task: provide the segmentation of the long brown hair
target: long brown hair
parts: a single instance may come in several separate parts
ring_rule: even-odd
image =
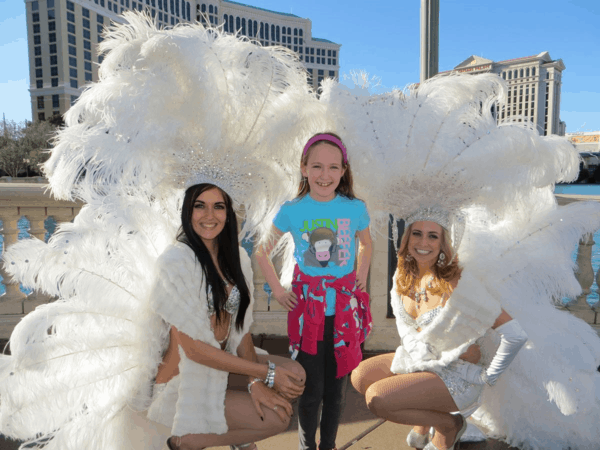
[[[341,179],[339,184],[335,190],[335,192],[344,196],[350,199],[356,199],[353,188],[353,178],[349,162],[344,162],[343,153],[341,148],[333,142],[324,139],[322,140],[318,140],[309,147],[306,152],[303,152],[300,163],[301,169],[307,166],[309,156],[314,148],[321,143],[327,143],[338,148],[342,157],[342,168],[346,170]],[[306,177],[302,176],[299,186],[297,196],[302,197],[311,191]],[[319,134],[328,134],[342,141],[340,137],[336,134],[331,132],[317,133],[313,137],[317,136]]]
[[[407,262],[408,248],[408,243],[412,229],[413,224],[410,224],[405,230],[398,253],[398,270],[395,279],[396,290],[399,295],[409,296],[411,292],[415,290],[415,286],[419,275],[419,269],[416,261],[413,257]],[[452,290],[451,282],[456,282],[460,277],[462,269],[459,265],[458,257],[456,255],[451,263],[440,267],[434,263],[432,267],[432,273],[434,278],[432,285],[431,294],[440,296],[446,293],[450,293]],[[449,261],[453,254],[449,232],[442,226],[441,245],[441,251],[446,255],[446,261]]]

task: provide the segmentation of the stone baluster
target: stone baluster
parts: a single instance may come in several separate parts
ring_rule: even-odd
[[[32,237],[44,241],[46,232],[45,225],[45,221],[47,217],[47,208],[42,206],[38,207],[23,207],[20,209],[22,214],[29,220],[30,224],[29,232]],[[34,310],[38,306],[49,302],[52,298],[52,297],[42,292],[36,290],[28,296],[24,304],[24,313],[26,314]]]
[[[587,302],[587,298],[594,280],[594,274],[591,262],[592,248],[594,244],[593,235],[589,234],[581,238],[579,243],[577,255],[577,268],[575,275],[582,288],[582,292],[575,301],[569,303],[566,307],[571,313],[589,323],[594,325],[596,313],[590,307]]]
[[[23,313],[23,302],[26,296],[19,288],[19,283],[12,282],[10,275],[8,275],[4,268],[4,262],[2,262],[0,270],[6,290],[5,294],[0,299],[0,315],[11,315]],[[18,222],[21,216],[18,207],[0,207],[0,219],[3,225],[4,249],[17,242],[19,233]]]

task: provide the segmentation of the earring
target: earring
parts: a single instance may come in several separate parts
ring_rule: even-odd
[[[405,261],[410,263],[411,262],[412,262],[414,258],[413,259],[412,255],[409,253],[408,252],[405,258]]]
[[[442,252],[440,252],[437,263],[435,264],[439,267],[443,267],[445,264],[445,259],[446,257],[444,253]]]

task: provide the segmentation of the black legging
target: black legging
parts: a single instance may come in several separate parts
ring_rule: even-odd
[[[311,355],[300,350],[296,359],[304,368],[307,377],[304,391],[299,401],[299,450],[317,450],[315,439],[316,431],[319,424],[319,406],[323,403],[320,425],[320,434],[321,440],[319,448],[323,450],[327,450],[336,448],[335,442],[340,418],[345,402],[345,396],[348,376],[336,379],[337,364],[336,364],[333,343],[334,316],[325,317],[324,340],[317,343],[317,355]]]

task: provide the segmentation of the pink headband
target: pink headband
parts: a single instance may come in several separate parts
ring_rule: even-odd
[[[341,140],[329,134],[318,134],[312,138],[308,141],[304,148],[303,155],[305,155],[310,147],[316,142],[321,141],[328,141],[333,143],[342,150],[344,164],[348,163],[347,155],[347,151],[344,145]]]

